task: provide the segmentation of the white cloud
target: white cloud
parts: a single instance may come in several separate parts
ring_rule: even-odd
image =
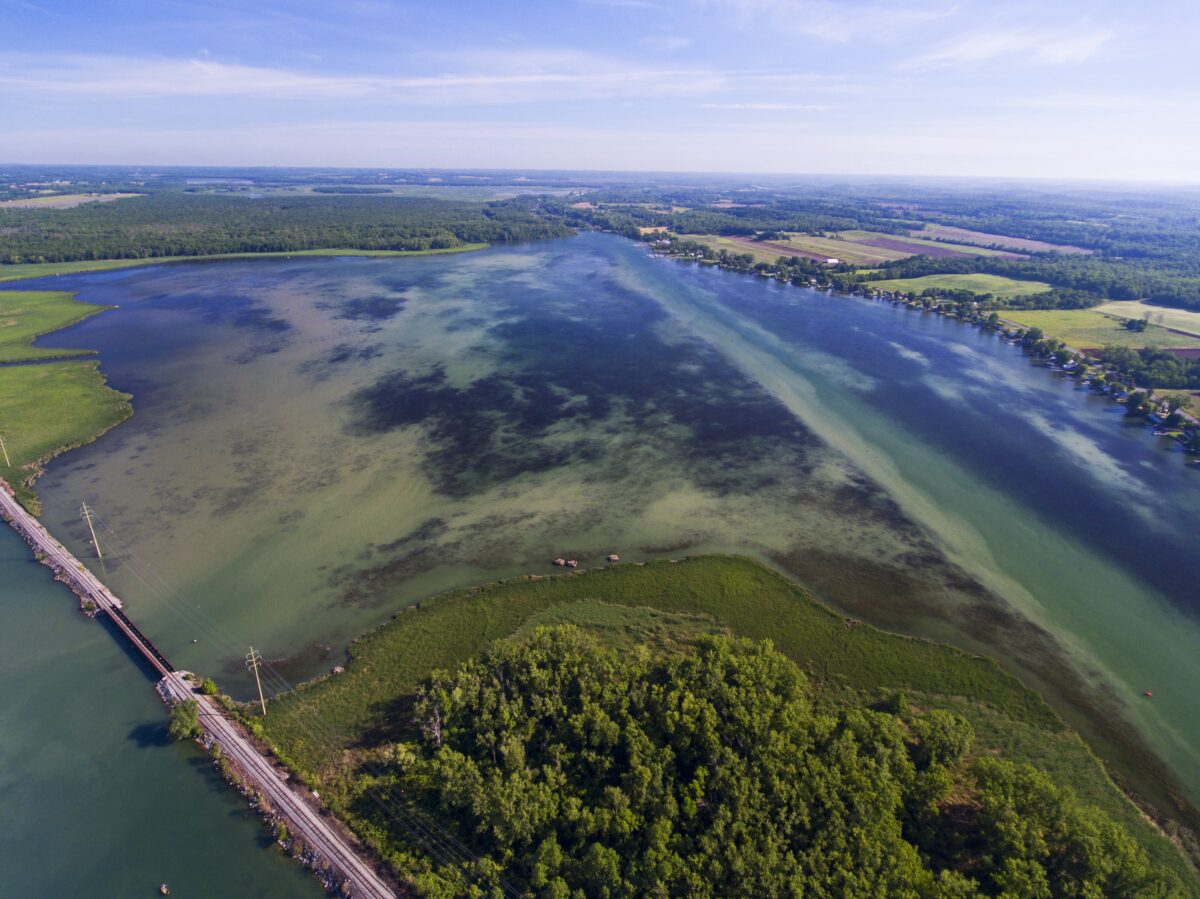
[[[898,66],[903,69],[926,69],[976,64],[1004,58],[1016,58],[1033,64],[1052,65],[1081,63],[1090,60],[1115,36],[1110,30],[1081,31],[1075,30],[1036,31],[1028,29],[992,29],[959,36],[937,48],[904,61]]]

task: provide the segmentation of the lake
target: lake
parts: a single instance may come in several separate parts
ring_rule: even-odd
[[[107,578],[139,624],[174,661],[248,696],[242,657],[252,643],[293,681],[339,664],[347,640],[413,602],[445,589],[516,574],[551,571],[554,557],[576,558],[585,569],[617,551],[626,561],[710,551],[747,553],[793,575],[849,616],[990,653],[1045,693],[1151,796],[1162,801],[1160,773],[1143,749],[1146,743],[1200,796],[1200,722],[1190,699],[1200,682],[1194,539],[1200,517],[1200,472],[1189,471],[1174,446],[1123,420],[1121,409],[1032,364],[1018,349],[962,323],[881,303],[826,294],[649,256],[642,246],[612,236],[592,235],[442,258],[305,258],[183,264],[49,279],[38,284],[79,291],[81,299],[121,307],[41,340],[42,345],[96,348],[113,387],[133,393],[136,416],[97,442],[54,461],[41,484],[46,524],[82,558],[90,552],[77,504],[84,499],[98,511]],[[119,747],[126,734],[100,703],[82,722]],[[149,719],[157,699],[132,671],[112,675],[112,693],[143,693]],[[56,621],[74,614],[72,597],[50,590]],[[70,658],[61,676],[85,677]]]

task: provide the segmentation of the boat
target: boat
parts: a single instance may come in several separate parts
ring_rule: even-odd
[[[160,884],[159,890],[160,894],[165,895],[170,895],[170,890],[169,885],[165,883]]]
[[[1150,690],[1146,690],[1143,694],[1147,697],[1152,697],[1154,693]]]

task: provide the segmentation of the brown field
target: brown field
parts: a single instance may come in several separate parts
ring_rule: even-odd
[[[951,226],[928,224],[922,229],[917,229],[910,232],[912,236],[916,237],[951,240],[986,247],[996,246],[1031,252],[1045,252],[1054,251],[1066,254],[1090,254],[1092,250],[1068,245],[1057,245],[1041,241],[975,231]]]
[[[139,194],[125,193],[113,193],[111,194],[74,194],[52,195],[30,198],[0,201],[0,208],[45,209],[61,209],[70,208],[91,202],[107,202],[119,199],[139,196]]]
[[[866,245],[890,249],[908,255],[924,255],[934,258],[951,258],[971,256],[989,256],[1014,259],[1025,258],[1023,254],[971,245],[947,243],[927,238],[917,238],[863,230],[849,230],[838,233],[840,237]]]

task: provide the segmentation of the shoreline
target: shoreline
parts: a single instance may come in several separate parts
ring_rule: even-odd
[[[1029,358],[1041,361],[1053,360],[1060,351],[1066,354],[1065,365],[1056,370],[1051,363],[1047,370],[1073,378],[1072,367],[1096,367],[1107,373],[1102,362],[1084,351],[1070,347],[1063,341],[1048,334],[1038,341],[1027,341],[1026,336],[1031,329],[1000,316],[1003,308],[988,310],[997,314],[999,322],[1008,327],[990,326],[983,310],[976,309],[971,317],[963,317],[944,299],[928,297],[929,305],[922,303],[921,298],[904,292],[880,290],[871,287],[872,281],[857,282],[855,288],[841,290],[828,279],[824,280],[809,276],[806,283],[799,283],[799,277],[784,276],[777,266],[762,270],[741,268],[686,252],[673,252],[656,247],[651,243],[650,257],[712,266],[731,273],[752,276],[822,292],[902,305],[909,309],[942,315],[993,333],[1000,339],[1019,342]],[[1186,458],[1184,465],[1190,469],[1200,469],[1200,449],[1188,450],[1189,446],[1200,447],[1200,418],[1180,410],[1184,425],[1167,428],[1162,410],[1165,400],[1158,388],[1131,387],[1128,392],[1097,389],[1098,380],[1075,382],[1123,406],[1133,395],[1140,394],[1153,411],[1128,413],[1127,417],[1138,417],[1155,427],[1154,435],[1170,437],[1184,447]],[[1037,343],[1054,343],[1058,349],[1038,349]],[[1160,417],[1161,424],[1150,419],[1151,414]]]
[[[56,456],[85,444],[80,443],[73,446],[63,447],[45,460],[48,461]],[[283,256],[290,258],[291,255],[299,255],[297,254],[254,254],[256,259],[260,256],[276,257]],[[139,260],[137,264],[144,265],[160,264],[161,260]],[[206,257],[184,257],[186,258],[176,261],[206,261]],[[110,428],[92,438],[92,441],[96,439],[108,430],[123,422],[126,419],[124,418],[110,426]],[[214,257],[211,261],[221,261],[230,257]],[[352,253],[348,255],[372,255],[368,253]],[[62,326],[63,327],[67,327],[78,322],[71,322]],[[406,254],[409,255],[430,255],[423,253],[419,253],[417,254]],[[322,253],[321,255],[335,255],[335,253]],[[48,362],[53,360],[46,359],[48,360],[39,360]],[[129,413],[129,415],[132,415],[132,407]],[[307,255],[317,255],[319,254],[314,253],[313,253]],[[99,366],[98,360],[95,364]],[[1039,693],[1042,691],[1034,689]],[[945,314],[939,310],[940,314]],[[97,311],[103,311],[102,309]],[[53,330],[59,330],[58,328]],[[126,416],[127,419],[130,416]],[[1128,794],[1128,791],[1124,791]]]
[[[423,250],[382,250],[347,248],[319,248],[288,251],[242,252],[206,255],[187,255],[123,259],[81,260],[63,262],[4,264],[0,265],[0,285],[4,285],[47,277],[178,263],[197,262],[241,261],[262,258],[335,257],[401,258],[474,252],[490,248],[490,244],[474,243],[455,247]],[[15,274],[8,269],[22,269]]]

